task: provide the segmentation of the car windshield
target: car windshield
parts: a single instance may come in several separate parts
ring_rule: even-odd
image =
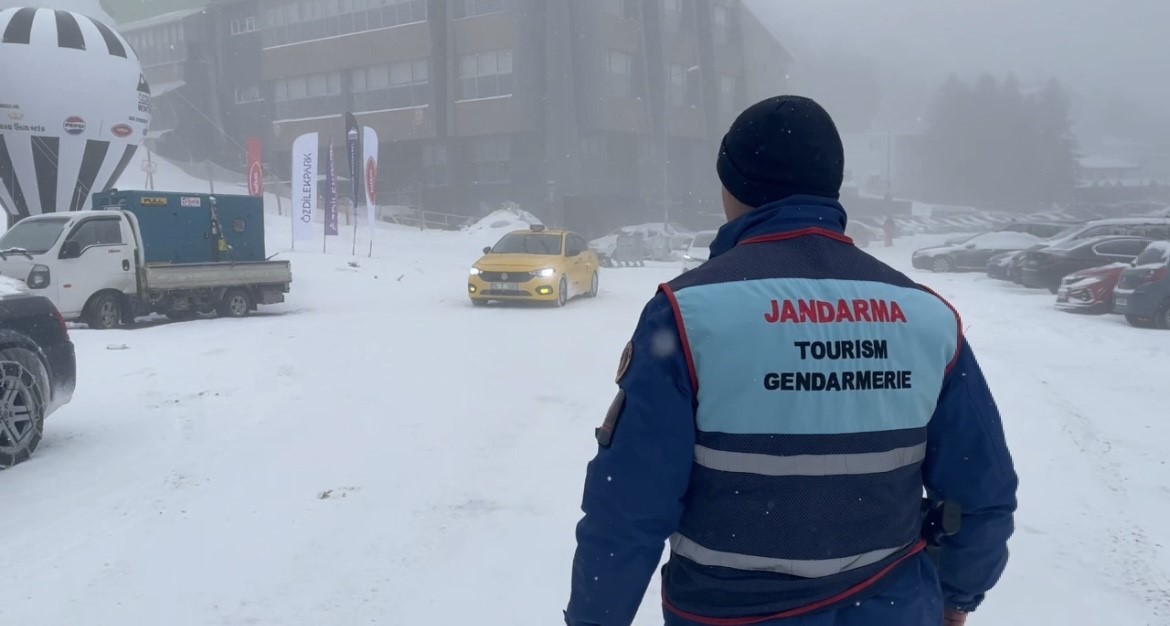
[[[30,254],[42,254],[51,248],[60,236],[65,225],[71,218],[67,216],[25,220],[18,223],[0,237],[0,252],[11,250],[22,250]]]
[[[1170,242],[1155,242],[1147,246],[1141,254],[1136,259],[1134,264],[1139,266],[1144,265],[1157,265],[1170,263]]]
[[[693,247],[706,248],[710,246],[715,237],[715,233],[703,233],[696,235],[691,245]]]
[[[526,254],[549,255],[560,255],[562,248],[562,235],[556,234],[511,233],[502,238],[491,250],[491,254]]]

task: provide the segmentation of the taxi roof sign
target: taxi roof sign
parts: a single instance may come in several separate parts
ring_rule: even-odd
[[[531,224],[530,229],[534,232],[541,232],[546,229],[545,225],[541,224]]]

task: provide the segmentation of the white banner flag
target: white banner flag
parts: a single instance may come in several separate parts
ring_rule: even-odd
[[[376,194],[379,146],[378,141],[378,136],[375,130],[367,126],[363,128],[363,155],[367,221],[369,229],[370,247],[370,254],[372,257],[373,244],[376,227]]]
[[[292,148],[292,212],[294,242],[313,240],[313,225],[317,209],[318,147],[318,132],[302,134],[295,141]]]

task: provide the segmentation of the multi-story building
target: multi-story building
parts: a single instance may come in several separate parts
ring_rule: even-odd
[[[205,161],[215,154],[215,127],[220,114],[216,93],[218,78],[215,69],[216,51],[209,40],[211,18],[205,6],[171,11],[134,21],[117,24],[117,28],[137,52],[151,90],[152,121],[147,137],[147,146],[165,156],[182,161]]]
[[[286,169],[291,142],[303,132],[318,131],[323,143],[344,144],[343,114],[351,110],[362,124],[376,128],[380,137],[379,203],[417,205],[429,210],[472,215],[511,201],[551,221],[594,234],[630,222],[686,219],[686,215],[715,210],[719,196],[713,165],[719,138],[752,90],[745,49],[770,50],[767,93],[781,92],[787,54],[736,0],[258,0],[264,86],[238,100],[272,113],[268,161]],[[763,44],[750,42],[755,35],[770,39]]]
[[[124,0],[106,3],[118,29],[138,52],[152,92],[152,121],[146,146],[165,157],[181,162],[196,163],[215,162],[224,167],[235,168],[242,163],[244,153],[243,138],[257,133],[264,138],[271,122],[271,112],[265,98],[257,0],[159,0],[143,1]]]

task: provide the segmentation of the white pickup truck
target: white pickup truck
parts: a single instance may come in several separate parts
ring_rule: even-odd
[[[157,312],[177,320],[215,313],[228,317],[245,317],[260,304],[282,303],[292,281],[289,261],[229,262],[165,264],[143,263],[143,242],[136,215],[126,210],[101,210],[37,215],[23,219],[0,237],[0,274],[26,283],[30,291],[51,299],[66,320],[80,320],[97,329],[112,329],[141,316]]]

